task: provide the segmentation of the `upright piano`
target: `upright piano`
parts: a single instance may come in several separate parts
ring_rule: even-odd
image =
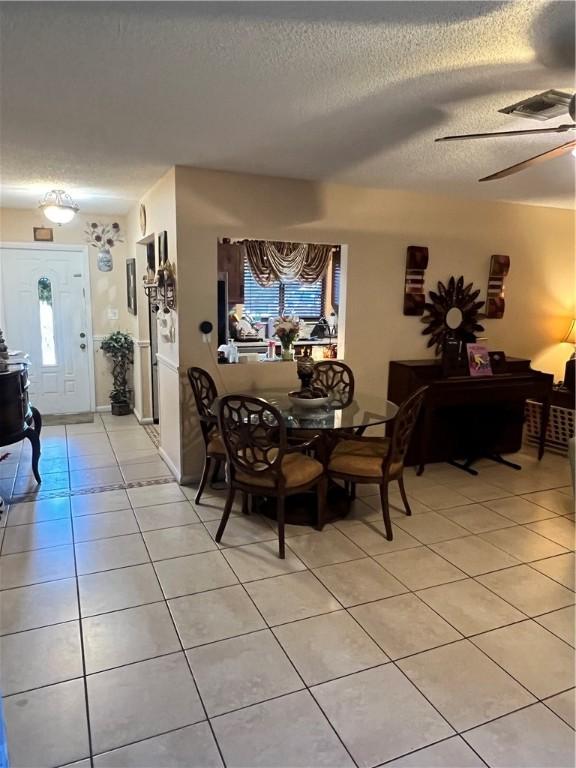
[[[422,386],[429,386],[406,460],[408,466],[418,466],[421,473],[426,463],[463,460],[469,468],[474,460],[488,455],[498,460],[501,454],[518,452],[522,444],[525,403],[528,398],[543,403],[539,451],[539,459],[543,455],[546,430],[549,415],[553,381],[553,375],[533,370],[528,359],[508,358],[493,376],[475,377],[464,375],[444,377],[440,360],[423,360],[391,361],[389,369],[388,399],[398,404]]]

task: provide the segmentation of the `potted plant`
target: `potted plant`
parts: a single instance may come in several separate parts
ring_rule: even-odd
[[[113,415],[125,415],[130,413],[131,409],[128,382],[128,370],[133,361],[133,340],[129,335],[120,331],[115,331],[103,340],[100,347],[104,354],[110,358],[112,362],[113,390],[110,392],[111,408]]]

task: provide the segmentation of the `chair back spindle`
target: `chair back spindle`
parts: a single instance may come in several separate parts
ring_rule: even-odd
[[[316,363],[313,370],[312,385],[318,385],[326,390],[331,399],[333,405],[336,404],[342,407],[346,407],[353,401],[355,384],[353,372],[349,366],[340,361],[322,361]]]
[[[394,478],[401,474],[413,431],[420,413],[426,392],[429,387],[421,387],[402,403],[395,418],[389,451],[386,456],[384,469],[389,478]]]
[[[239,472],[252,477],[258,477],[265,473],[274,475],[278,484],[283,485],[284,480],[281,469],[282,460],[287,446],[286,428],[281,414],[276,408],[261,398],[239,395],[229,395],[221,398],[219,402],[218,415],[219,430],[224,444],[229,465],[232,474]]]
[[[215,415],[212,410],[213,404],[218,395],[215,383],[210,374],[204,369],[197,367],[190,367],[187,372],[200,422],[201,431],[206,445],[210,440],[211,434],[214,430],[216,425]]]

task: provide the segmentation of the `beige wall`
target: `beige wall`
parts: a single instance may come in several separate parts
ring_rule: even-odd
[[[120,225],[125,242],[119,243],[112,249],[114,269],[106,274],[97,269],[97,252],[93,247],[88,248],[90,271],[90,281],[95,368],[96,407],[105,407],[109,405],[108,395],[112,384],[109,366],[99,349],[101,338],[115,330],[130,331],[131,317],[127,311],[125,262],[128,252],[126,238],[126,221],[124,216],[93,214],[80,212],[71,223],[61,226],[50,224],[39,210],[0,208],[0,241],[33,243],[33,227],[53,226],[54,243],[59,244],[86,246],[84,231],[86,225],[90,220],[104,223],[117,221]],[[108,309],[117,309],[119,318],[115,321],[108,318]]]
[[[223,392],[254,386],[297,386],[294,364],[219,366],[215,365],[216,336],[211,346],[202,343],[197,324],[206,318],[216,324],[216,238],[224,236],[341,243],[348,246],[345,358],[354,369],[358,390],[386,392],[389,360],[431,357],[419,318],[402,316],[406,247],[411,244],[429,247],[430,265],[426,273],[426,289],[435,288],[437,281],[460,274],[480,288],[484,299],[491,254],[509,254],[512,266],[506,284],[506,313],[503,319],[485,321],[488,348],[505,350],[507,354],[531,358],[534,366],[560,375],[570,350],[556,342],[574,309],[574,218],[569,211],[518,205],[469,201],[415,194],[202,170],[178,166],[176,170],[176,194],[178,237],[178,281],[180,333],[180,370],[194,363],[210,370]],[[201,457],[198,433],[184,389],[183,476],[198,477]]]

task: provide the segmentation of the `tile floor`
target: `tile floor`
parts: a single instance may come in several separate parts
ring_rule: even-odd
[[[145,431],[132,419],[97,415],[94,423],[44,429],[41,491],[30,480],[28,448],[16,449],[0,467],[1,493],[12,501],[0,527],[0,679],[12,767],[143,768],[242,766],[251,767],[376,766],[465,768],[473,765],[563,768],[574,764],[574,511],[566,459],[549,454],[538,464],[531,452],[521,453],[522,473],[484,462],[476,479],[446,465],[430,466],[420,479],[409,470],[406,484],[415,510],[412,519],[393,509],[395,541],[385,541],[374,487],[362,488],[349,518],[327,526],[323,533],[289,525],[286,561],[278,560],[274,525],[259,516],[232,516],[220,548],[213,540],[223,504],[223,493],[212,491],[197,508],[193,503],[194,489],[177,487]]]

